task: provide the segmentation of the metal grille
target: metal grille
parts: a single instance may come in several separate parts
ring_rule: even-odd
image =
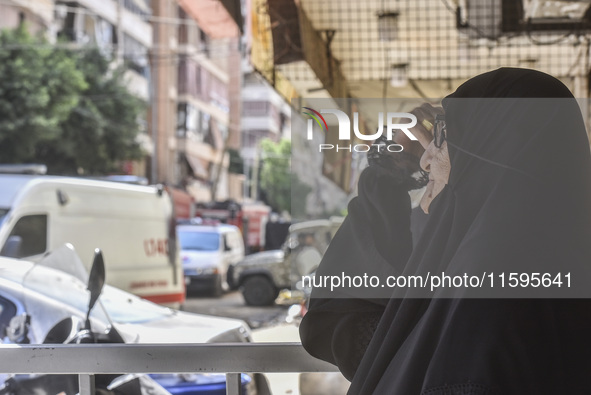
[[[349,82],[391,79],[393,67],[406,65],[407,78],[415,80],[464,80],[484,72],[501,67],[521,67],[538,69],[560,78],[586,77],[589,64],[589,38],[579,24],[564,25],[567,30],[553,31],[542,31],[530,29],[523,23],[519,2],[508,2],[504,0],[461,0],[457,3],[447,0],[370,0],[363,2],[348,0],[332,0],[320,2],[312,0],[302,0],[303,8],[317,30],[337,30],[331,47],[333,55],[341,62],[342,69]],[[380,14],[398,14],[395,23],[390,23],[397,28],[396,34],[390,34],[391,40],[384,41],[384,32],[380,33]],[[289,75],[291,81],[307,80],[305,73]]]

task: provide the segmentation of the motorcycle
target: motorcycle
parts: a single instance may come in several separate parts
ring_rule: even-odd
[[[40,343],[47,344],[118,343],[124,343],[124,340],[114,327],[99,299],[105,283],[105,268],[102,253],[96,249],[87,284],[87,290],[90,294],[85,318],[59,308],[50,308],[34,299],[39,295],[44,295],[43,288],[54,285],[47,282],[47,267],[57,267],[74,263],[77,278],[86,278],[85,269],[79,260],[63,259],[68,252],[63,250],[48,257],[31,268],[24,276],[22,282],[24,290],[32,290],[36,292],[25,293],[23,305],[18,307],[18,302],[13,301],[22,312],[12,318],[4,330],[4,343],[21,344],[39,343],[39,333],[47,333]],[[4,380],[4,387],[0,389],[0,395],[53,395],[58,394],[73,395],[79,392],[78,375],[15,375]],[[124,375],[95,375],[96,394],[157,395],[171,394],[147,375],[126,374]],[[56,316],[59,321],[45,332],[48,323],[56,322]],[[84,305],[84,297],[77,302]],[[63,297],[74,297],[65,293]]]

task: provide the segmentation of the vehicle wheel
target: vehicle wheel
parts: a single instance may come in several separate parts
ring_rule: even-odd
[[[218,275],[215,280],[214,286],[212,291],[212,295],[215,297],[219,297],[222,296],[223,292],[222,280],[221,275]]]
[[[236,290],[238,287],[238,283],[237,285],[234,281],[234,269],[235,269],[234,265],[229,265],[226,276],[227,278],[227,282],[230,290]]]
[[[242,293],[247,305],[254,306],[268,306],[273,304],[278,295],[278,291],[272,282],[267,277],[260,275],[254,275],[256,276],[251,276],[245,279],[242,286]]]

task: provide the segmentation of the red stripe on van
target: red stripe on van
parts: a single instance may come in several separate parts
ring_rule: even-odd
[[[174,303],[178,302],[182,304],[185,300],[185,293],[178,293],[174,294],[148,295],[142,297],[156,304],[167,304]]]

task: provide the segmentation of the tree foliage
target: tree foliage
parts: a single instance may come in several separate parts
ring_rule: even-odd
[[[274,210],[279,212],[286,211],[291,212],[291,191],[290,168],[291,142],[284,139],[277,143],[269,139],[264,139],[260,141],[261,155],[260,185],[266,198],[268,204],[272,206]]]
[[[0,159],[1,163],[10,163],[30,161],[34,160],[36,147],[60,137],[60,123],[65,120],[77,104],[79,91],[87,88],[82,72],[76,69],[75,60],[62,51],[55,51],[42,40],[31,37],[23,24],[18,29],[1,31],[0,36]]]
[[[144,104],[127,90],[124,79],[125,68],[115,66],[95,47],[72,50],[49,45],[44,39],[30,36],[25,27],[21,26],[17,30],[0,32],[0,127],[0,163],[45,163],[52,174],[75,174],[81,170],[86,174],[99,175],[119,170],[120,161],[141,158],[141,151],[136,139],[140,126],[137,121],[144,111]]]

